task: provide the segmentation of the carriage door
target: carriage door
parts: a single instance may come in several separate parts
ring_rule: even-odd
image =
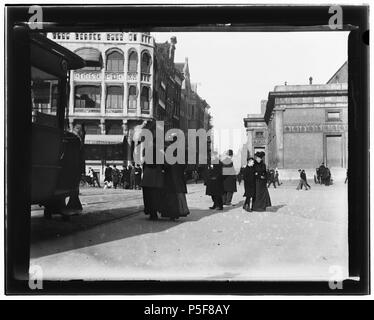
[[[326,158],[327,166],[330,167],[339,167],[339,168],[343,167],[343,155],[342,136],[340,135],[327,135],[326,138]]]

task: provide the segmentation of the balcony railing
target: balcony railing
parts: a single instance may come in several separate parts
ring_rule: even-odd
[[[66,41],[73,42],[80,41],[107,42],[124,42],[139,43],[153,46],[154,40],[152,36],[147,34],[142,33],[138,33],[128,32],[130,33],[122,32],[95,32],[89,33],[73,32],[69,33],[63,32],[53,33],[48,33],[48,37],[53,40],[58,41]]]
[[[106,109],[106,113],[123,113],[123,109],[121,108],[110,108],[110,107]]]
[[[74,108],[74,113],[100,113],[101,111],[101,109],[99,108]]]
[[[144,82],[150,82],[151,75],[148,73],[141,73],[141,81]]]
[[[105,74],[105,80],[116,81],[123,81],[124,79],[124,73],[122,72],[114,72],[106,71]]]
[[[74,71],[74,80],[77,81],[101,81],[102,75],[101,71]]]
[[[137,81],[138,79],[138,73],[136,72],[128,72],[127,75],[127,80],[130,81]]]

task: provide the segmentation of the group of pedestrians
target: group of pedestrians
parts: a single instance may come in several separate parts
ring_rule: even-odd
[[[158,220],[159,214],[163,217],[172,220],[176,220],[180,217],[186,216],[190,213],[187,205],[186,196],[187,191],[185,175],[184,173],[186,165],[177,162],[174,164],[160,164],[148,163],[145,161],[143,165],[143,175],[141,185],[143,193],[144,213],[149,216],[150,220]],[[156,153],[160,153],[163,157],[165,153],[164,150],[153,148],[154,158],[155,160],[157,157]],[[157,144],[154,142],[153,147]]]
[[[267,185],[267,173],[266,166],[264,162],[265,152],[256,152],[254,156],[249,158],[247,162],[247,166],[243,169],[243,175],[245,194],[244,192],[245,200],[243,209],[250,212],[253,211],[265,211],[267,207],[271,207],[271,201]]]
[[[114,187],[112,188],[116,189],[120,186],[125,189],[135,189],[139,191],[141,182],[142,169],[139,164],[135,165],[134,163],[127,166],[123,166],[122,170],[119,170],[115,164],[111,167],[108,163],[106,166],[104,173],[104,189]]]
[[[212,159],[214,164],[208,167],[208,172],[206,184],[206,194],[212,196],[213,205],[209,208],[212,209],[223,210],[223,205],[231,205],[233,193],[237,191],[236,182],[237,176],[233,167],[232,158],[233,154],[232,150],[228,150],[222,162],[216,152],[212,152]],[[264,162],[265,152],[255,152],[255,158],[249,158],[246,166],[242,171],[242,178],[244,181],[244,187],[245,191],[244,196],[246,199],[242,208],[248,211],[265,211],[267,207],[271,207],[271,202],[267,187],[267,173],[266,166]]]
[[[277,184],[279,187],[282,183],[279,180],[279,173],[277,169],[271,169],[267,171],[267,187],[269,187],[272,183],[273,185],[273,186],[275,189]]]
[[[315,182],[321,184],[328,186],[332,184],[331,172],[329,168],[322,162],[322,163],[319,168],[316,169],[316,171]]]

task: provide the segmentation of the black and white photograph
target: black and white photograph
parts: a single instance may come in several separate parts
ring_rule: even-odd
[[[351,198],[365,183],[362,176],[367,157],[356,148],[365,148],[366,139],[356,144],[363,132],[355,132],[363,113],[352,118],[357,105],[368,106],[364,82],[358,81],[368,54],[351,48],[359,28],[344,20],[344,6],[323,7],[326,21],[317,25],[280,24],[222,23],[209,21],[195,25],[186,22],[153,24],[145,19],[119,23],[115,10],[125,12],[127,7],[112,8],[103,6],[103,21],[90,21],[90,6],[33,6],[6,7],[7,20],[16,23],[7,26],[8,58],[7,142],[9,146],[5,168],[10,170],[5,181],[14,200],[14,189],[25,199],[7,208],[8,223],[17,224],[8,243],[18,253],[28,269],[28,280],[37,288],[38,282],[99,281],[298,282],[325,282],[326,290],[338,288],[345,281],[360,281],[360,276],[352,273],[352,259],[361,256],[355,251],[359,240],[353,233],[365,234],[363,223],[368,214],[362,206],[360,214]],[[70,11],[77,15],[86,11],[88,16],[74,23],[68,16]],[[27,248],[16,241],[17,237],[28,239]],[[23,135],[22,147],[13,144]],[[62,22],[52,19],[61,12]],[[17,20],[17,14],[30,20]],[[363,188],[361,197],[368,197]]]

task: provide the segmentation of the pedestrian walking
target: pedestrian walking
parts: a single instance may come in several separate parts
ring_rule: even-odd
[[[163,203],[161,211],[161,216],[170,218],[171,220],[175,220],[181,217],[185,217],[190,213],[188,207],[186,199],[187,190],[184,173],[186,166],[187,165],[183,164],[176,163],[171,165],[169,164],[165,164],[164,167],[165,176],[164,180],[163,197]]]
[[[275,169],[275,181],[279,187],[282,183],[279,181],[279,173],[277,169]]]
[[[141,184],[143,194],[144,212],[145,214],[150,216],[150,220],[158,220],[158,212],[162,212],[163,190],[165,185],[164,178],[164,165],[160,164],[148,163],[145,161],[143,164],[143,174]],[[156,143],[154,139],[153,148],[154,155],[153,159],[157,159],[155,156],[156,152],[160,152],[164,154],[163,150],[156,150]]]
[[[311,186],[308,184],[306,174],[304,168],[301,173],[302,178],[304,181],[306,186],[310,189],[311,189]]]
[[[73,128],[72,133],[78,137],[80,142],[79,153],[79,162],[74,171],[74,176],[76,176],[76,188],[70,193],[68,202],[66,206],[67,209],[80,211],[84,209],[83,208],[79,198],[79,185],[82,174],[85,174],[85,162],[84,143],[86,134],[84,124],[76,123]]]
[[[275,171],[272,169],[268,171],[268,182],[267,187],[269,188],[270,185],[273,184],[273,187],[276,188]]]
[[[308,186],[305,179],[306,179],[305,170],[304,173],[302,169],[298,169],[299,175],[300,177],[298,185],[296,189],[297,190],[302,190],[304,186],[306,191],[307,189],[308,191]]]
[[[212,196],[213,205],[208,209],[214,209],[223,210],[223,199],[222,197],[224,193],[223,183],[222,170],[222,163],[219,159],[218,152],[212,152],[212,161],[208,168],[207,172],[206,189],[206,195]]]
[[[266,166],[264,162],[265,153],[261,151],[255,153],[255,158],[254,169],[256,181],[255,197],[255,201],[253,207],[253,211],[265,211],[267,207],[271,207],[271,201],[269,193],[267,187]]]
[[[245,197],[245,201],[243,207],[243,209],[250,212],[253,210],[253,206],[255,198],[256,184],[256,179],[254,169],[254,158],[252,157],[251,156],[248,160],[246,167],[242,170],[242,172],[244,183],[244,189],[245,191],[243,196]]]
[[[134,189],[135,187],[135,165],[134,163],[131,165],[129,165],[130,177],[130,189]]]
[[[135,184],[134,188],[137,190],[139,190],[140,189],[141,181],[142,170],[140,166],[140,164],[136,164],[134,171],[134,176],[135,174],[134,180],[134,184]]]
[[[117,187],[120,181],[120,172],[114,163],[112,171],[112,181],[114,189],[117,189]]]
[[[107,164],[104,173],[104,189],[109,188],[111,188],[112,184],[112,170],[113,170],[109,164]]]
[[[192,175],[192,177],[196,185],[198,183],[199,175],[197,171],[198,170],[193,170]]]
[[[101,187],[99,179],[99,176],[97,172],[93,169],[92,168],[93,178],[93,182],[95,186],[95,182],[100,189]]]
[[[243,181],[243,172],[245,168],[246,167],[241,167],[237,176],[237,180],[240,187],[241,183],[242,179]]]
[[[237,192],[236,179],[236,172],[234,168],[232,159],[233,155],[233,151],[231,149],[226,152],[226,155],[222,162],[223,178],[223,185],[224,189],[223,200],[223,204],[228,206],[232,204],[233,193]]]

